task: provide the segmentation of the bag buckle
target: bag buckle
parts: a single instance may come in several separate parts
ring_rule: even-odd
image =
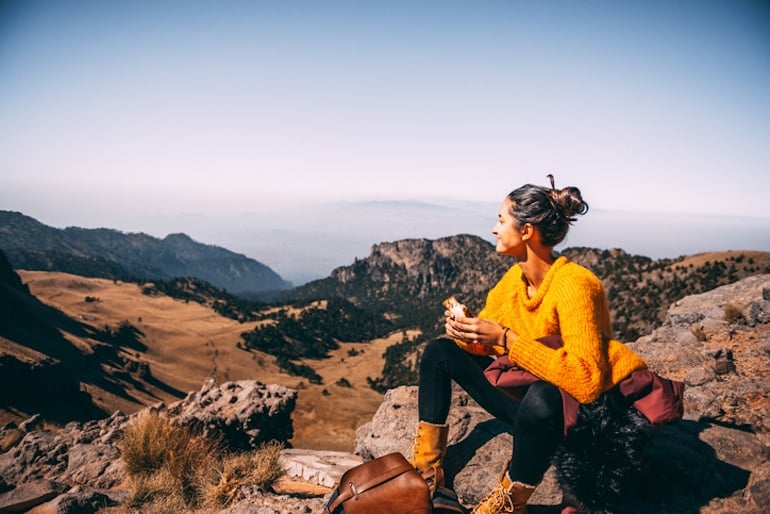
[[[349,487],[353,495],[354,500],[358,500],[359,498],[359,494],[357,490],[355,485],[351,482],[349,483]]]

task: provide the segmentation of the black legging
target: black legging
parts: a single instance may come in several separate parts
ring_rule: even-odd
[[[511,480],[534,485],[541,480],[563,435],[563,417],[561,393],[557,387],[544,381],[538,381],[528,387],[522,399],[517,401],[492,385],[483,374],[483,370],[490,362],[490,358],[468,354],[449,339],[442,338],[429,342],[421,358],[418,397],[418,414],[420,420],[436,424],[446,423],[451,402],[451,381],[458,383],[479,405],[496,418],[512,426],[513,430],[513,457],[508,470]]]

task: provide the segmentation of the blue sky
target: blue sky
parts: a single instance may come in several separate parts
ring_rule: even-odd
[[[385,235],[343,222],[313,205],[340,202],[498,203],[508,191],[525,182],[546,183],[546,173],[555,173],[558,185],[578,185],[592,209],[658,220],[703,220],[704,235],[710,218],[759,226],[756,239],[749,235],[742,248],[770,250],[770,18],[767,1],[620,2],[616,1],[232,1],[5,1],[0,2],[0,209],[20,211],[53,226],[107,227],[161,235],[179,231],[242,251],[280,270],[281,253],[307,251],[302,241],[282,242],[272,258],[259,255],[257,227],[216,239],[234,219],[265,220],[300,239],[321,221],[324,233],[343,238],[342,227],[360,235],[366,248]],[[402,216],[391,237],[420,237],[416,224]],[[452,219],[443,215],[423,236],[452,231]],[[742,244],[708,240],[715,251]],[[594,246],[619,246],[596,238]]]

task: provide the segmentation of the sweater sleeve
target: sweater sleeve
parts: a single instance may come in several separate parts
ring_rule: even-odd
[[[591,277],[570,275],[560,282],[559,286],[548,293],[556,298],[555,309],[564,346],[558,349],[551,349],[533,339],[518,337],[510,348],[510,358],[535,375],[562,388],[582,403],[594,402],[606,388],[609,372],[607,346],[610,336],[609,316],[601,283]]]

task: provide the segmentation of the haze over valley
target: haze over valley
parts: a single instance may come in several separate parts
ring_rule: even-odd
[[[462,233],[473,234],[492,242],[491,229],[496,219],[499,201],[437,200],[428,201],[374,201],[320,202],[302,201],[281,205],[258,205],[241,213],[209,213],[193,209],[187,212],[125,215],[104,213],[98,222],[86,214],[71,213],[65,218],[45,209],[39,209],[40,217],[31,212],[24,213],[54,227],[76,226],[93,228],[107,227],[127,232],[143,232],[162,239],[169,234],[184,233],[201,243],[217,245],[245,255],[267,265],[284,279],[296,285],[327,276],[336,268],[368,255],[372,246],[381,242],[413,238],[433,239]],[[577,221],[560,249],[572,246],[607,249],[621,248],[630,253],[660,259],[711,251],[748,250],[770,251],[770,217],[734,216],[719,213],[701,214],[621,211],[593,208]]]

